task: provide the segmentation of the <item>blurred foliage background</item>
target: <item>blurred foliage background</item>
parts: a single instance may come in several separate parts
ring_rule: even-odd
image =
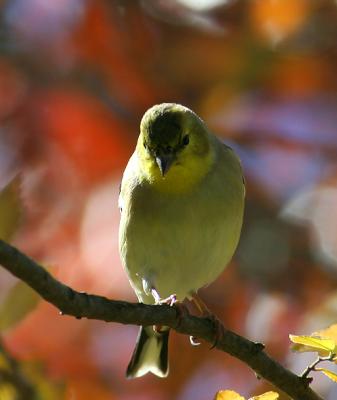
[[[119,214],[117,206],[118,188],[122,172],[135,144],[140,118],[147,108],[158,102],[179,102],[195,110],[214,132],[235,148],[242,160],[247,182],[247,205],[243,232],[236,256],[221,278],[200,293],[206,302],[224,321],[226,326],[251,339],[264,342],[272,355],[299,374],[310,361],[312,356],[290,354],[288,333],[309,333],[337,321],[337,283],[337,2],[332,0],[60,0],[13,0],[1,2],[0,39],[0,237],[10,241],[45,266],[60,280],[76,289],[115,298],[136,301],[118,257],[117,240]],[[170,345],[171,373],[165,381],[151,376],[126,382],[124,372],[135,342],[137,328],[61,316],[55,308],[44,302],[0,268],[0,399],[5,400],[21,399],[68,400],[158,399],[197,400],[212,399],[217,390],[229,388],[248,396],[270,388],[239,361],[203,345],[192,349],[186,337],[172,334]],[[326,377],[316,377],[312,386],[326,399],[337,399],[337,391]]]

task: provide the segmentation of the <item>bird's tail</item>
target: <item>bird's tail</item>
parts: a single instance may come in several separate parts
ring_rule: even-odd
[[[126,372],[127,378],[133,378],[140,377],[150,372],[159,377],[167,377],[169,369],[168,364],[168,348],[169,328],[164,328],[163,332],[155,332],[151,326],[146,327],[141,327],[138,336],[136,346]]]

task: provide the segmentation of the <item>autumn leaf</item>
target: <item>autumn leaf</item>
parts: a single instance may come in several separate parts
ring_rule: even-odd
[[[17,228],[20,218],[22,209],[19,197],[19,192],[18,187],[19,183],[19,179],[15,177],[0,193],[0,239],[7,240],[11,239]]]
[[[277,400],[279,398],[279,394],[275,392],[271,391],[270,391],[261,395],[255,396],[249,399],[250,400]]]
[[[32,290],[28,285],[20,281],[14,285],[7,295],[5,299],[0,305],[0,330],[4,330],[11,327],[20,321],[31,311],[35,308],[38,303],[40,298],[35,291]]]
[[[217,393],[214,399],[215,400],[245,400],[244,398],[234,391],[230,390],[222,390],[218,392]],[[250,400],[276,400],[280,397],[279,396],[276,392],[269,391],[261,395],[255,396],[249,399]]]
[[[214,399],[215,400],[245,400],[244,398],[234,391],[230,390],[222,390],[218,391]]]
[[[111,400],[115,398],[108,389],[108,387],[102,383],[99,379],[91,379],[90,381],[82,379],[76,380],[71,380],[68,385],[65,393],[64,400],[71,400],[75,399],[82,400],[90,400],[94,399],[105,400]]]
[[[64,389],[61,384],[59,385],[52,381],[46,379],[46,373],[43,368],[39,363],[30,362],[26,362],[21,365],[22,371],[27,381],[31,384],[34,389],[36,396],[36,400],[58,400],[63,399],[63,395]],[[0,400],[2,400],[1,395]]]
[[[3,400],[13,400],[17,399],[17,393],[13,385],[12,385],[8,383],[2,383],[0,386],[0,399]]]
[[[307,352],[305,351],[312,352],[318,352],[321,354],[328,355],[335,352],[336,344],[334,340],[328,338],[324,338],[316,336],[305,336],[289,335],[290,340],[294,343],[301,346],[293,346],[293,350],[298,351]]]
[[[10,369],[10,366],[8,361],[6,357],[1,353],[0,354],[0,373],[1,375],[1,371],[5,371]],[[0,398],[1,400],[1,396]]]
[[[314,335],[320,336],[329,339],[334,340],[335,343],[337,343],[337,324],[334,324],[327,328],[314,333]],[[333,353],[337,353],[337,349],[334,349]],[[336,364],[337,362],[337,358],[335,358],[334,360]]]
[[[253,24],[258,32],[269,39],[276,39],[275,35],[281,39],[296,32],[303,24],[308,13],[308,8],[306,2],[302,0],[286,0],[280,1],[266,0],[264,1],[256,1],[251,3],[252,5],[251,15]]]
[[[126,125],[96,98],[82,91],[58,89],[41,92],[38,105],[42,103],[46,106],[39,109],[42,123],[42,128],[45,134],[45,139],[54,142],[66,155],[81,178],[88,182],[98,181],[114,172],[119,171],[125,164],[131,152],[131,143],[125,137]],[[69,109],[72,109],[71,118],[69,118]]]

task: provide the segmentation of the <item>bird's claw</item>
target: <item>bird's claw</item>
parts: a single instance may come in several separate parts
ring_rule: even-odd
[[[193,336],[191,336],[189,337],[190,343],[193,346],[199,346],[201,343],[197,340],[199,339]]]
[[[164,299],[160,299],[160,297],[155,296],[155,304],[158,305],[164,305],[162,304],[169,305],[170,307],[175,306],[177,311],[178,326],[179,325],[182,313],[179,302],[178,304],[176,294],[173,294],[168,297]],[[154,325],[153,328],[154,332],[158,333],[162,333],[163,331],[163,326],[161,325]]]
[[[159,299],[157,302],[158,305],[167,304],[165,305],[174,306],[177,301],[177,299],[176,294],[173,294],[164,299]]]
[[[212,345],[210,349],[215,348],[223,338],[225,333],[224,327],[222,323],[215,314],[211,312],[207,306],[199,296],[195,293],[192,297],[193,302],[203,317],[204,316],[210,320],[214,328],[214,340]],[[200,344],[197,338],[193,337],[190,337],[190,341],[193,346]]]
[[[214,340],[210,348],[210,350],[211,350],[217,346],[224,336],[224,328],[222,322],[213,314],[209,314],[207,317],[211,322],[214,328]],[[190,336],[190,342],[192,346],[198,346],[201,344],[198,338],[193,336]]]

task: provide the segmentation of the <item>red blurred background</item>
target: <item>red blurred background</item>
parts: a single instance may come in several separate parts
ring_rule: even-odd
[[[159,102],[179,102],[195,110],[214,132],[235,148],[242,160],[247,182],[247,197],[245,221],[239,248],[234,259],[220,279],[201,291],[202,298],[223,320],[229,328],[251,339],[264,342],[272,355],[299,374],[310,361],[311,355],[290,354],[288,333],[310,333],[336,321],[337,297],[337,94],[337,3],[332,0],[173,0],[169,1],[143,0],[14,0],[1,2],[0,39],[0,182],[3,191],[0,197],[0,235],[43,264],[60,280],[78,290],[131,301],[135,298],[120,263],[117,246],[119,215],[117,204],[119,180],[136,141],[140,119],[147,108]],[[212,398],[217,390],[230,388],[248,397],[270,388],[242,363],[205,345],[192,349],[187,337],[172,334],[170,345],[171,374],[165,381],[152,376],[132,381],[125,380],[124,372],[135,343],[137,328],[61,316],[55,308],[38,299],[5,271],[0,270],[0,326],[5,346],[18,362],[40,399],[74,400],[151,399],[203,400]],[[337,399],[337,391],[326,377],[316,376],[312,387],[327,399]]]

